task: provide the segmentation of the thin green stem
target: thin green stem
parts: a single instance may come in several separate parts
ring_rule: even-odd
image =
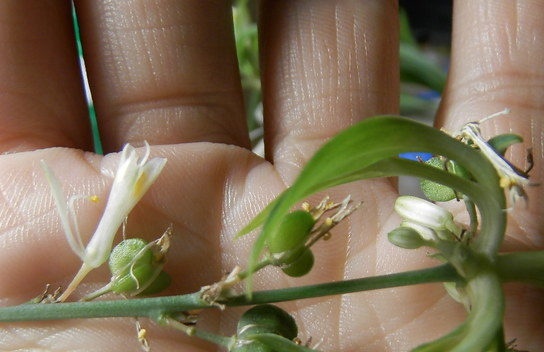
[[[478,224],[478,218],[475,204],[474,203],[471,199],[465,196],[463,196],[463,200],[465,204],[466,209],[469,216],[469,233],[470,237],[468,238],[472,238],[477,232]]]
[[[264,268],[269,265],[273,263],[272,262],[269,258],[265,258],[265,259],[258,263],[250,270],[245,270],[241,272],[237,275],[240,280],[244,280],[246,278],[251,274],[253,274]]]
[[[17,321],[54,320],[61,319],[84,318],[119,317],[150,317],[154,319],[162,314],[169,312],[177,312],[208,307],[209,305],[201,300],[199,292],[189,294],[177,296],[170,296],[153,298],[105,301],[77,302],[46,304],[24,304],[10,307],[0,308],[0,321],[6,322]]]
[[[232,338],[216,334],[196,328],[197,327],[186,325],[175,319],[166,315],[164,315],[155,320],[160,324],[160,325],[170,327],[183,332],[189,336],[193,336],[220,346],[227,347],[231,344]]]
[[[233,306],[248,305],[270,303],[312,298],[366,291],[387,288],[437,282],[448,282],[457,280],[460,278],[453,267],[448,264],[444,264],[439,266],[431,268],[379,276],[335,282],[274,290],[254,292],[250,299],[245,295],[241,295],[228,297],[224,304],[228,306]]]
[[[486,349],[492,343],[502,327],[502,316],[504,308],[504,299],[498,278],[496,274],[490,271],[485,271],[470,280],[465,288],[471,303],[471,310],[469,316],[465,322],[448,334],[437,340],[417,347],[413,352],[435,352],[450,351],[455,352],[478,351],[487,351]]]
[[[120,317],[149,317],[155,319],[162,314],[205,308],[211,308],[210,304],[203,301],[200,296],[200,292],[190,294],[164,297],[108,301],[79,302],[48,304],[37,304],[29,303],[11,307],[0,308],[0,321],[6,322],[67,319],[81,318]],[[394,287],[436,282],[449,282],[459,280],[459,276],[451,265],[445,264],[432,268],[380,276],[313,285],[273,290],[254,292],[250,300],[246,295],[231,296],[221,302],[227,306],[250,305],[311,298]],[[496,269],[502,282],[518,281],[544,285],[544,251],[510,253],[499,256]]]
[[[137,299],[108,301],[79,302],[56,304],[26,304],[10,307],[0,308],[0,321],[6,322],[67,319],[80,318],[123,317],[148,317],[155,319],[164,314],[213,307],[210,303],[203,301],[199,292],[184,295]],[[250,300],[246,295],[232,296],[218,303],[231,306],[251,305],[326,296],[378,289],[436,282],[453,281],[459,278],[454,268],[447,264],[444,264],[436,267],[394,274],[350,280],[321,284],[281,289],[255,292]]]
[[[105,294],[112,292],[112,282],[109,282],[109,283],[93,292],[90,293],[82,298],[81,301],[91,301]]]
[[[513,281],[534,284],[544,288],[544,251],[532,251],[530,252],[519,252],[503,254],[498,257],[497,266],[497,270],[502,281],[505,282],[509,282]]]

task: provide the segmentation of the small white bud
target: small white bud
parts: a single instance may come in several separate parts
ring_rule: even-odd
[[[406,222],[417,224],[435,231],[449,230],[456,235],[461,235],[461,228],[456,225],[453,219],[453,215],[445,209],[435,204],[420,198],[412,196],[401,196],[396,199],[394,209]],[[429,236],[421,234],[426,238]]]

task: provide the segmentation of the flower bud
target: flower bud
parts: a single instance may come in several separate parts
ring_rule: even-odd
[[[423,246],[427,243],[422,237],[415,229],[408,227],[401,226],[395,229],[388,233],[388,238],[391,243],[401,248],[408,249],[415,249],[419,248]]]
[[[435,231],[429,228],[406,220],[403,220],[400,225],[401,227],[405,227],[410,228],[416,231],[424,240],[429,241],[434,241],[438,238],[438,233]]]
[[[461,229],[453,222],[453,216],[450,212],[435,204],[420,198],[412,196],[401,196],[397,198],[394,208],[396,212],[405,220],[431,229],[437,231],[447,230],[457,235],[461,235]]]

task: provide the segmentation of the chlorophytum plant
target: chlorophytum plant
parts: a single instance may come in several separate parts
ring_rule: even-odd
[[[170,230],[151,243],[135,238],[125,239],[112,249],[114,237],[125,218],[168,162],[163,158],[139,157],[129,144],[124,149],[104,213],[95,233],[85,248],[81,242],[71,200],[65,200],[52,170],[44,163],[44,177],[48,178],[69,244],[82,260],[82,268],[67,289],[45,292],[26,304],[0,308],[0,322],[107,317],[130,317],[147,318],[192,336],[213,342],[229,351],[318,351],[319,347],[297,339],[297,324],[289,314],[271,303],[425,283],[443,284],[450,295],[467,309],[466,321],[446,336],[417,347],[413,351],[504,351],[509,348],[503,333],[504,296],[502,284],[514,281],[544,286],[544,251],[501,254],[499,250],[505,235],[508,207],[524,201],[526,187],[531,186],[527,173],[510,164],[503,156],[508,147],[522,140],[516,134],[502,134],[486,140],[481,135],[478,122],[467,124],[457,133],[451,135],[412,120],[395,116],[376,116],[359,123],[340,133],[323,146],[306,165],[294,183],[263,210],[232,240],[243,241],[249,232],[258,231],[247,265],[237,267],[228,275],[196,292],[173,296],[145,298],[147,294],[160,292],[172,280],[162,269],[167,256]],[[391,243],[407,250],[428,246],[437,262],[436,266],[425,269],[321,284],[264,291],[252,291],[253,278],[265,266],[277,266],[286,276],[302,276],[312,270],[314,256],[312,245],[329,236],[333,227],[363,205],[348,197],[338,202],[326,199],[314,206],[304,203],[300,210],[294,206],[313,194],[358,179],[411,175],[422,179],[422,188],[428,199],[400,196],[393,207],[403,220],[388,236]],[[254,305],[240,319],[237,330],[228,337],[199,329],[198,319],[185,313],[198,309],[222,309]],[[112,280],[101,289],[90,293],[79,302],[65,302],[71,292],[90,270],[108,262]],[[467,224],[458,223],[450,212],[440,206],[440,202],[455,199],[465,204],[469,220]],[[398,156],[413,151],[435,155],[429,161],[411,160]],[[116,294],[128,299],[92,300],[106,293]],[[144,329],[137,335],[145,349],[148,345]]]
[[[125,238],[114,247],[115,238],[130,212],[167,164],[167,159],[138,155],[130,145],[125,145],[103,215],[89,243],[83,245],[78,227],[74,204],[79,198],[66,199],[52,169],[43,161],[44,176],[49,182],[60,220],[71,248],[81,259],[81,267],[67,288],[49,288],[25,304],[0,308],[0,321],[5,322],[111,317],[136,317],[137,337],[144,350],[149,350],[153,343],[139,321],[146,318],[194,337],[207,340],[231,352],[320,351],[319,343],[299,340],[297,323],[289,313],[278,307],[274,303],[427,283],[439,284],[466,309],[466,319],[460,326],[441,338],[415,347],[413,351],[516,351],[512,344],[505,340],[503,328],[504,302],[503,284],[514,281],[544,287],[544,251],[500,253],[507,223],[507,209],[525,201],[525,189],[532,186],[527,170],[519,170],[503,157],[511,145],[522,142],[522,137],[511,133],[485,138],[481,134],[478,122],[469,123],[456,133],[448,134],[412,120],[395,116],[375,116],[343,131],[318,150],[293,184],[255,217],[232,241],[247,241],[249,233],[257,233],[248,262],[235,268],[227,275],[195,292],[173,296],[145,297],[162,292],[173,279],[164,270],[172,229],[168,228],[156,240],[149,242],[139,238]],[[366,206],[355,199],[331,200],[326,197],[318,204],[303,203],[309,196],[335,186],[364,179],[407,175],[419,177],[426,199],[402,195],[393,205],[401,220],[399,226],[388,234],[390,244],[409,250],[426,246],[437,265],[424,269],[334,282],[264,291],[253,291],[252,280],[263,268],[272,266],[291,277],[303,276],[315,269],[313,245],[319,241],[330,238],[335,226],[355,211]],[[258,114],[261,100],[257,49],[257,28],[251,17],[247,0],[237,0],[234,16],[240,70],[248,104],[249,128],[258,132]],[[401,75],[403,82],[414,83],[441,92],[445,83],[445,74],[421,54],[410,31],[406,16],[401,16]],[[192,312],[199,309],[227,309],[239,306],[251,306],[240,318],[236,329],[228,337],[202,330]],[[108,265],[111,273],[109,282],[75,302],[70,301],[72,293],[89,272],[103,265]],[[408,94],[401,94],[401,112],[409,114],[432,109],[428,103]],[[468,223],[460,223],[440,203],[457,200],[465,205]],[[417,156],[413,160],[403,157],[407,152]],[[416,155],[433,155],[428,161]],[[98,137],[94,142],[100,151]],[[376,236],[362,233],[358,236]]]

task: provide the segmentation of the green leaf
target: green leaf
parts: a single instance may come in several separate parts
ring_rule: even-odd
[[[466,289],[469,294],[472,308],[467,320],[453,331],[447,335],[435,341],[420,346],[413,350],[413,352],[436,352],[449,351],[454,352],[477,351],[487,351],[487,347],[493,343],[497,334],[502,330],[502,318],[504,311],[504,298],[500,281],[497,274],[489,271],[484,271],[468,282]]]
[[[409,45],[415,47],[417,46],[417,42],[411,30],[408,16],[406,11],[402,8],[399,9],[400,35],[399,39],[401,43],[404,43]]]
[[[446,82],[446,74],[442,69],[432,62],[420,51],[415,47],[405,43],[401,43],[399,52],[400,58],[400,63],[401,81],[410,82],[420,84],[441,93],[443,92]]]
[[[501,134],[493,137],[486,142],[499,154],[504,156],[505,152],[506,152],[507,148],[514,144],[523,142],[523,138],[516,134],[509,133],[505,134]]]

